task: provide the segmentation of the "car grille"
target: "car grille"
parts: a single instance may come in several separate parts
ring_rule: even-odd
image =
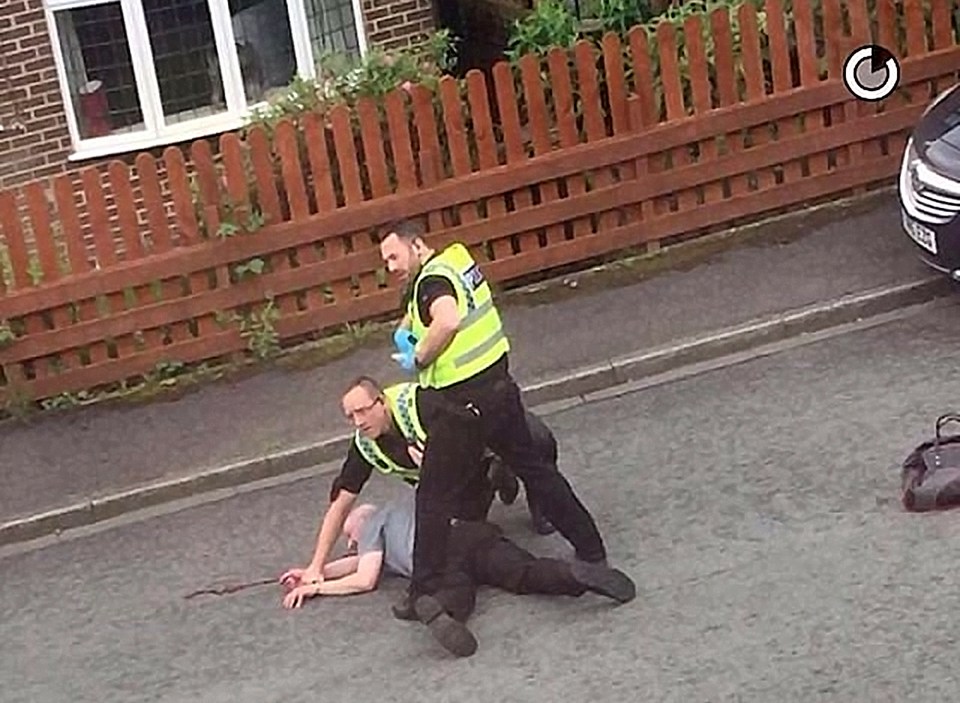
[[[960,197],[924,185],[921,189],[913,188],[913,198],[916,209],[931,221],[940,224],[948,222],[954,218],[960,211]]]
[[[949,187],[954,185],[942,176],[931,171],[921,163],[915,163],[901,170],[901,195],[910,202],[913,217],[932,224],[945,224],[954,219],[960,212],[960,183],[949,190],[939,186]]]

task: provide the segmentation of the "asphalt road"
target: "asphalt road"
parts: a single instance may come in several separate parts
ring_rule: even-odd
[[[591,595],[575,600],[483,592],[473,624],[481,649],[470,660],[451,659],[416,625],[393,620],[388,610],[402,583],[390,580],[375,595],[312,601],[302,611],[284,612],[274,586],[221,597],[182,598],[197,587],[271,575],[306,558],[329,479],[311,478],[0,559],[0,701],[123,701],[481,701],[779,701],[947,701],[956,695],[956,543],[960,536],[960,514],[905,515],[896,503],[897,467],[909,450],[929,434],[936,414],[960,407],[960,301],[889,323],[549,417],[562,444],[563,468],[595,513],[608,541],[612,561],[636,577],[638,600],[617,608]],[[520,505],[495,511],[508,531],[543,553],[569,554],[559,537],[537,538],[526,532]],[[370,495],[380,498],[394,489],[380,481]]]

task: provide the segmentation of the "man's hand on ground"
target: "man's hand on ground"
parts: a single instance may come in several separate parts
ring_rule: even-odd
[[[305,569],[299,568],[291,568],[283,573],[278,580],[281,585],[285,587],[288,591],[300,585]]]
[[[287,609],[292,609],[299,608],[303,603],[307,599],[314,596],[319,595],[320,588],[319,584],[306,584],[304,585],[299,585],[289,592],[285,597],[283,601],[283,607]]]
[[[279,581],[288,591],[304,585],[309,585],[322,582],[323,578],[322,571],[309,566],[305,568],[292,568],[288,570],[280,577]]]

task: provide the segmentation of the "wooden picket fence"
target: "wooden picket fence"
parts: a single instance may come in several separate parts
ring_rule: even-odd
[[[906,137],[932,96],[955,81],[960,62],[952,0],[870,0],[821,0],[767,0],[760,16],[751,4],[686,21],[681,28],[663,22],[652,36],[637,27],[625,38],[605,36],[600,54],[588,43],[521,61],[519,71],[500,63],[488,78],[473,71],[463,84],[445,77],[436,96],[422,86],[392,92],[381,105],[370,101],[281,123],[271,136],[260,128],[179,149],[137,156],[132,169],[120,161],[84,170],[78,181],[66,175],[0,193],[0,228],[8,269],[0,284],[0,397],[37,399],[119,383],[149,373],[163,362],[191,363],[243,353],[258,336],[290,340],[397,310],[399,291],[384,275],[372,231],[396,218],[423,218],[435,246],[462,240],[481,258],[488,277],[497,283],[650,243],[665,242],[733,221],[889,180],[896,173]],[[894,50],[902,62],[901,90],[882,103],[863,104],[850,97],[839,79],[845,53],[871,39]],[[817,41],[820,16],[825,42]]]

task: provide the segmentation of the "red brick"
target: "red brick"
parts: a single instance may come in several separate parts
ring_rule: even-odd
[[[394,13],[401,14],[416,10],[420,7],[419,3],[414,0],[409,0],[405,2],[400,2],[390,7],[390,10]]]
[[[51,81],[46,81],[38,82],[30,86],[30,94],[34,96],[38,96],[51,94],[55,94],[59,95],[59,82],[55,80]]]
[[[381,31],[386,29],[393,28],[403,25],[405,21],[402,15],[392,15],[392,16],[376,21],[375,26],[377,31]]]
[[[33,60],[37,56],[37,52],[35,48],[32,48],[19,51],[12,54],[8,54],[5,58],[7,66],[14,66],[23,65],[25,62]]]
[[[42,133],[35,132],[31,132],[13,139],[10,143],[10,148],[14,149],[18,149],[29,146],[43,140],[43,136]]]
[[[22,117],[26,112],[40,108],[45,105],[45,100],[44,96],[40,95],[38,96],[33,96],[27,99],[19,101],[15,107]]]
[[[367,23],[372,23],[376,20],[390,16],[391,12],[389,8],[378,8],[376,9],[371,9],[363,13]]]
[[[385,48],[392,48],[385,45],[393,36],[393,31],[389,30],[385,31],[375,32],[370,34],[369,39],[370,43],[375,44],[383,44]]]
[[[44,130],[42,134],[44,141],[48,141],[53,142],[59,139],[66,139],[67,143],[70,144],[68,130],[65,125],[63,126],[57,126]]]
[[[51,55],[26,63],[24,67],[28,73],[36,74],[52,66],[55,68],[55,64]],[[36,52],[35,48],[33,51]]]
[[[46,117],[52,115],[60,115],[64,112],[62,106],[54,104],[41,107],[34,112],[34,116],[38,118]]]
[[[65,170],[66,165],[65,157],[63,161],[55,163],[52,162],[34,171],[34,177],[46,177],[58,175]]]
[[[6,100],[10,103],[11,110],[15,107],[11,104],[16,101],[26,99],[28,94],[26,88],[20,88],[15,90],[7,91],[5,96]]]
[[[58,123],[57,119],[53,117],[46,117],[46,118],[35,121],[31,123],[30,128],[35,130],[39,130],[48,129],[57,125]]]
[[[9,80],[9,86],[17,88],[29,86],[36,82],[37,78],[35,75],[24,74],[13,77]],[[15,68],[22,72],[22,65]]]
[[[19,15],[15,18],[18,24],[26,24],[43,22],[45,19],[45,15],[42,9],[38,9],[33,11],[24,13]]]
[[[25,77],[23,66],[18,65],[16,66],[11,65],[3,68],[0,72],[0,82],[8,83],[12,83],[16,80],[18,84],[27,85],[34,77]]]
[[[431,20],[431,25],[433,18],[433,12],[428,9],[424,10],[420,10],[406,14],[406,20],[410,22],[426,20]]]

